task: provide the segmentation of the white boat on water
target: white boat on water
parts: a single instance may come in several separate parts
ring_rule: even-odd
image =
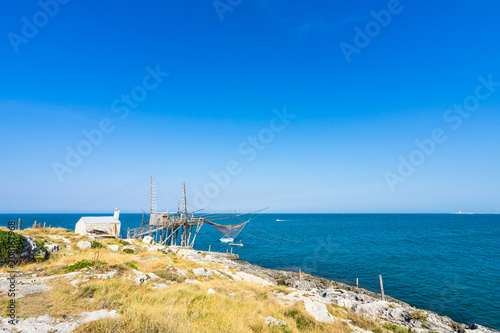
[[[224,243],[230,243],[234,242],[234,238],[229,238],[226,236],[225,236],[219,240]]]
[[[241,239],[239,243],[231,243],[228,245],[233,246],[238,246],[243,247],[243,244],[241,243]]]

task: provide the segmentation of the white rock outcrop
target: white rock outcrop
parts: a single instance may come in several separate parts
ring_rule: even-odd
[[[80,249],[86,249],[91,248],[91,243],[88,241],[82,241],[78,243],[77,242],[77,247]]]
[[[153,244],[154,242],[153,238],[149,236],[145,236],[143,239],[143,243],[149,244]]]
[[[266,324],[267,325],[273,325],[280,326],[284,326],[286,325],[285,321],[284,321],[280,319],[275,318],[271,316],[267,316],[266,318],[265,316]]]
[[[52,253],[57,252],[61,250],[61,248],[58,244],[54,243],[50,243],[52,244],[45,244],[46,248],[47,248],[48,252]]]
[[[195,276],[212,277],[213,275],[212,271],[210,269],[201,267],[203,268],[197,268],[192,270],[192,271]]]
[[[304,301],[304,306],[305,310],[313,316],[317,321],[327,323],[332,323],[334,320],[332,315],[328,312],[325,304],[317,301],[310,300],[309,298],[305,298]]]
[[[62,321],[60,320],[56,320],[48,315],[41,316],[37,318],[17,319],[14,326],[8,322],[8,318],[0,318],[0,332],[12,332],[14,328],[18,332],[30,333],[51,332],[66,333],[73,332],[79,325],[100,319],[111,318],[115,318],[119,316],[116,310],[98,310],[100,311],[84,312],[77,316],[68,318]]]

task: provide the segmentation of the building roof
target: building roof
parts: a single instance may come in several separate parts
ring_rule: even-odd
[[[83,221],[86,224],[110,224],[121,223],[120,221],[116,219],[112,216],[104,216],[100,217],[83,217],[79,220]]]

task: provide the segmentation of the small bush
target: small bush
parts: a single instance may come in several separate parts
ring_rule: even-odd
[[[121,239],[119,239],[118,242],[123,245],[126,246],[131,245],[129,243]]]
[[[137,265],[133,262],[126,262],[125,264],[132,268],[133,269],[137,270],[138,269]]]
[[[36,238],[35,241],[36,244],[39,250],[40,249],[42,251],[47,252],[48,250],[48,249],[45,245],[44,241],[40,239]]]
[[[0,229],[0,264],[7,262],[10,248],[12,248],[16,254],[22,252],[24,248],[24,243],[27,239],[25,237],[17,233],[13,233],[11,241],[12,241],[12,244],[9,243],[9,232],[4,231]]]
[[[127,254],[133,254],[134,252],[134,250],[129,248],[125,249],[122,251]]]
[[[66,266],[64,269],[67,273],[87,268],[93,267],[99,265],[106,265],[106,263],[105,262],[97,261],[92,261],[84,259],[85,260],[81,260],[76,263],[75,264]]]
[[[91,246],[92,249],[97,249],[104,248],[104,246],[100,243],[96,241],[92,241]]]
[[[396,306],[392,305],[394,304],[389,304],[388,306],[393,309],[396,309]]]
[[[312,329],[315,325],[315,322],[309,318],[303,315],[300,311],[295,309],[296,310],[292,310],[285,313],[285,316],[294,318],[295,319],[297,328],[299,331]]]
[[[182,283],[186,278],[183,276],[179,274],[173,272],[167,269],[163,269],[163,270],[152,272],[161,278],[166,280],[173,281],[180,283]]]
[[[386,323],[382,325],[383,327],[384,328],[393,332],[398,333],[408,333],[408,331],[407,329],[392,323]]]
[[[415,310],[412,315],[411,318],[412,319],[420,321],[424,323],[426,323],[428,319],[426,314],[419,310]]]
[[[280,286],[285,286],[286,284],[284,279],[277,279],[276,281],[279,287]]]

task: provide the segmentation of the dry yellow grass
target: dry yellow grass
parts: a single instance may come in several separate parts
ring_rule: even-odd
[[[76,287],[72,286],[69,279],[59,278],[48,281],[52,289],[42,293],[29,295],[17,300],[19,318],[35,317],[47,314],[56,318],[77,315],[82,312],[106,309],[115,309],[120,314],[120,318],[94,321],[79,327],[76,332],[226,332],[230,333],[261,332],[311,332],[320,333],[324,332],[345,333],[350,332],[348,324],[339,320],[331,324],[318,323],[304,309],[301,303],[286,307],[277,301],[279,296],[274,292],[287,293],[287,287],[266,286],[229,280],[226,276],[209,278],[197,278],[201,284],[178,283],[162,279],[159,283],[170,283],[168,288],[160,290],[154,288],[151,282],[139,286],[126,276],[133,275],[130,263],[134,264],[142,273],[163,272],[169,264],[188,271],[194,268],[205,267],[212,269],[222,268],[221,264],[209,263],[199,263],[161,252],[148,252],[137,244],[138,251],[133,254],[111,251],[106,247],[99,250],[91,249],[82,250],[66,249],[52,255],[47,261],[40,263],[32,263],[18,267],[21,272],[36,271],[45,271],[44,275],[64,274],[64,268],[81,260],[94,260],[98,251],[98,260],[107,264],[99,266],[100,273],[112,270],[117,270],[115,277],[107,280],[93,279]],[[334,316],[351,320],[365,329],[380,328],[378,324],[358,317],[354,314],[337,307],[329,306],[329,310]],[[28,229],[24,234],[44,239],[49,234],[57,234],[75,237],[72,233],[52,228],[43,233],[41,229]],[[269,326],[264,323],[266,315],[286,321],[286,326]],[[98,240],[103,244],[115,243],[123,247],[117,239]],[[5,309],[6,297],[0,300],[0,306]],[[72,244],[84,239],[72,238]],[[216,294],[207,294],[208,289],[213,289]],[[188,278],[195,279],[194,275],[188,272]],[[171,275],[166,279],[175,280]]]

